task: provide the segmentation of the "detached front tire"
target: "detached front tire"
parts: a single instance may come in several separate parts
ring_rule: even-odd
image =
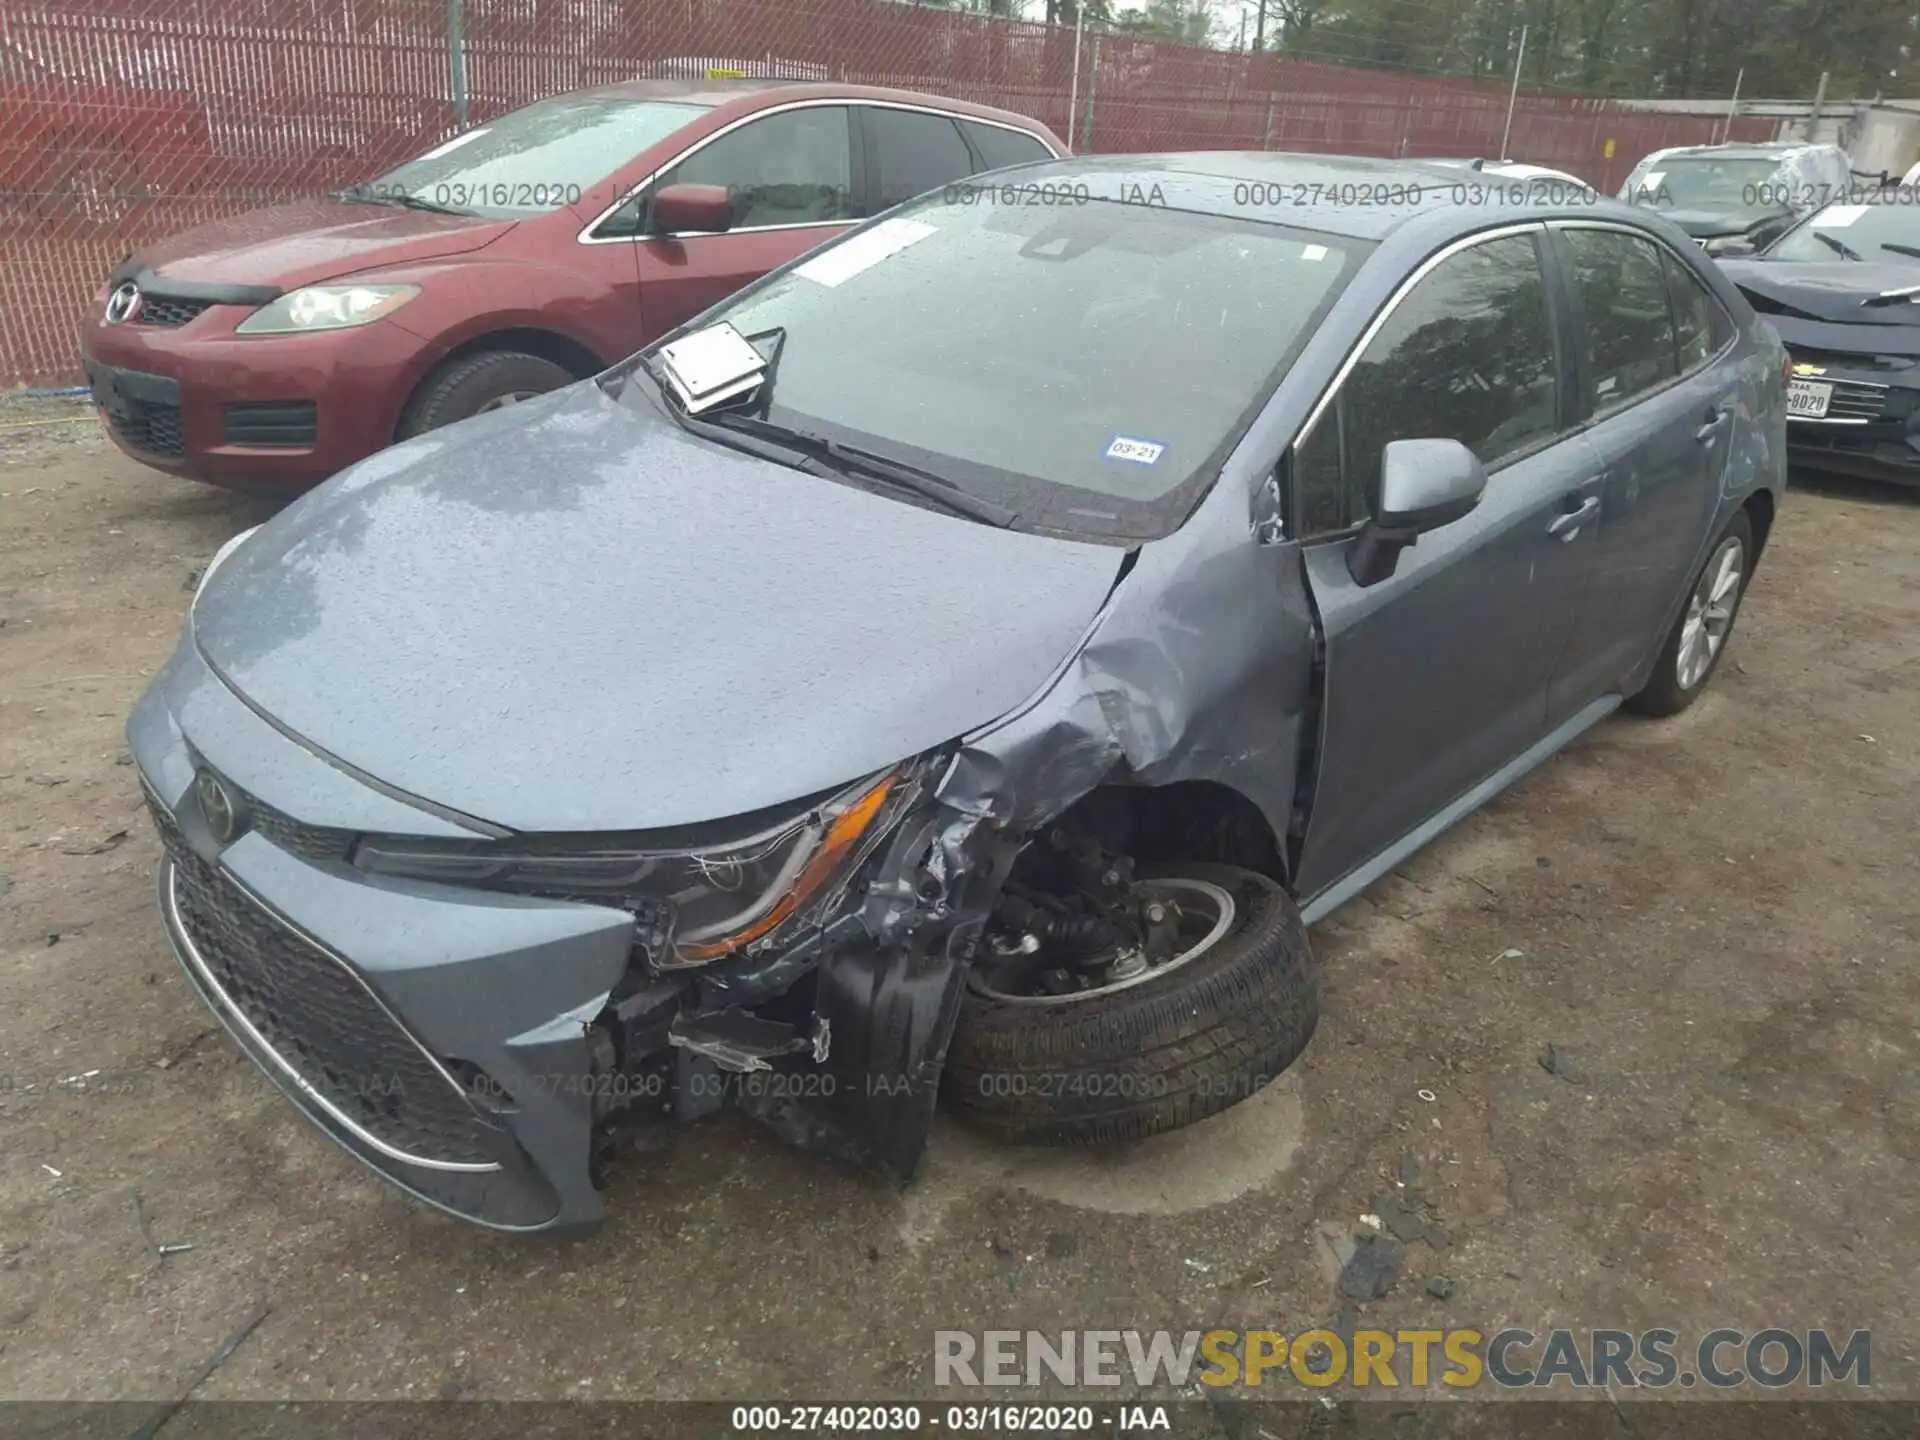
[[[423,381],[405,409],[399,427],[399,438],[406,439],[504,405],[514,404],[572,383],[576,377],[561,365],[538,356],[517,351],[487,350],[447,360]]]
[[[1753,566],[1754,538],[1750,520],[1744,510],[1737,512],[1710,549],[1645,687],[1625,702],[1625,709],[1652,717],[1672,716],[1687,708],[1700,696],[1725,652]]]
[[[1321,985],[1297,908],[1282,888],[1256,871],[1198,863],[1147,871],[1139,882],[1215,905],[1225,895],[1232,910],[1219,934],[1190,958],[1179,958],[1124,984],[1061,997],[996,993],[977,966],[964,995],[943,1083],[951,1102],[970,1119],[1018,1143],[1097,1144],[1135,1140],[1185,1126],[1248,1098],[1279,1075],[1305,1050],[1317,1023]]]

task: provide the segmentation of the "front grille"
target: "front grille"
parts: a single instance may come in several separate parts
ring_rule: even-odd
[[[336,1114],[396,1153],[432,1164],[482,1166],[496,1162],[488,1127],[465,1097],[352,970],[270,912],[217,867],[195,854],[166,810],[149,795],[149,807],[173,868],[172,890],[180,927],[223,997]]]
[[[250,827],[281,848],[307,858],[325,861],[345,861],[352,847],[353,832],[312,825],[298,820],[249,798],[246,803]]]
[[[1791,347],[1792,358],[1797,363],[1803,363],[1835,370],[1848,370],[1899,371],[1913,368],[1917,362],[1911,357],[1874,355],[1818,350],[1798,345]]]
[[[159,327],[176,327],[184,325],[208,308],[211,302],[158,295],[148,293],[142,295],[139,307],[133,318],[133,323]]]
[[[230,444],[270,447],[309,447],[314,444],[317,432],[317,408],[314,400],[275,402],[241,402],[229,404],[224,409],[224,439]]]
[[[1868,383],[1839,380],[1832,382],[1834,387],[1826,418],[1870,420],[1879,418],[1886,399],[1886,388]]]
[[[178,458],[184,455],[184,434],[180,408],[174,405],[127,401],[127,413],[111,415],[110,422],[116,435],[129,447],[161,457]]]

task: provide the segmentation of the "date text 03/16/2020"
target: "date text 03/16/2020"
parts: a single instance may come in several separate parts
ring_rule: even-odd
[[[1041,1404],[974,1404],[939,1406],[871,1404],[828,1405],[772,1404],[733,1406],[728,1431],[741,1434],[778,1432],[859,1434],[1008,1433],[1127,1435],[1173,1429],[1166,1406],[1151,1404],[1077,1405]]]

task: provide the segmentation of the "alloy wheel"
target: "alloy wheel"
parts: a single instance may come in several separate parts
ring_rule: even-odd
[[[1698,687],[1712,667],[1730,632],[1744,577],[1744,547],[1738,536],[1728,536],[1709,560],[1689,601],[1676,658],[1676,677],[1680,690],[1688,691]]]

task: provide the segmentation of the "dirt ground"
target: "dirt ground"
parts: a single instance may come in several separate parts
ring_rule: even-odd
[[[1797,488],[1782,512],[1726,662],[1703,702],[1669,723],[1616,718],[1316,930],[1330,972],[1324,1019],[1306,1059],[1270,1090],[1212,1122],[1122,1155],[1008,1153],[943,1123],[925,1179],[903,1196],[724,1116],[617,1166],[602,1233],[570,1247],[490,1237],[388,1192],[308,1127],[231,1046],[176,973],[153,908],[156,851],[123,750],[122,717],[177,639],[194,574],[224,538],[265,516],[259,506],[148,471],[115,453],[78,405],[0,403],[0,1397],[171,1397],[256,1305],[271,1313],[197,1392],[208,1398],[866,1398],[931,1396],[934,1329],[1193,1327],[1224,1320],[1294,1332],[1339,1316],[1336,1252],[1410,1159],[1447,1244],[1412,1243],[1392,1292],[1363,1309],[1367,1326],[1670,1327],[1692,1338],[1715,1326],[1871,1329],[1873,1394],[1920,1396],[1920,889],[1914,878],[1920,746],[1920,496],[1831,482]]]

